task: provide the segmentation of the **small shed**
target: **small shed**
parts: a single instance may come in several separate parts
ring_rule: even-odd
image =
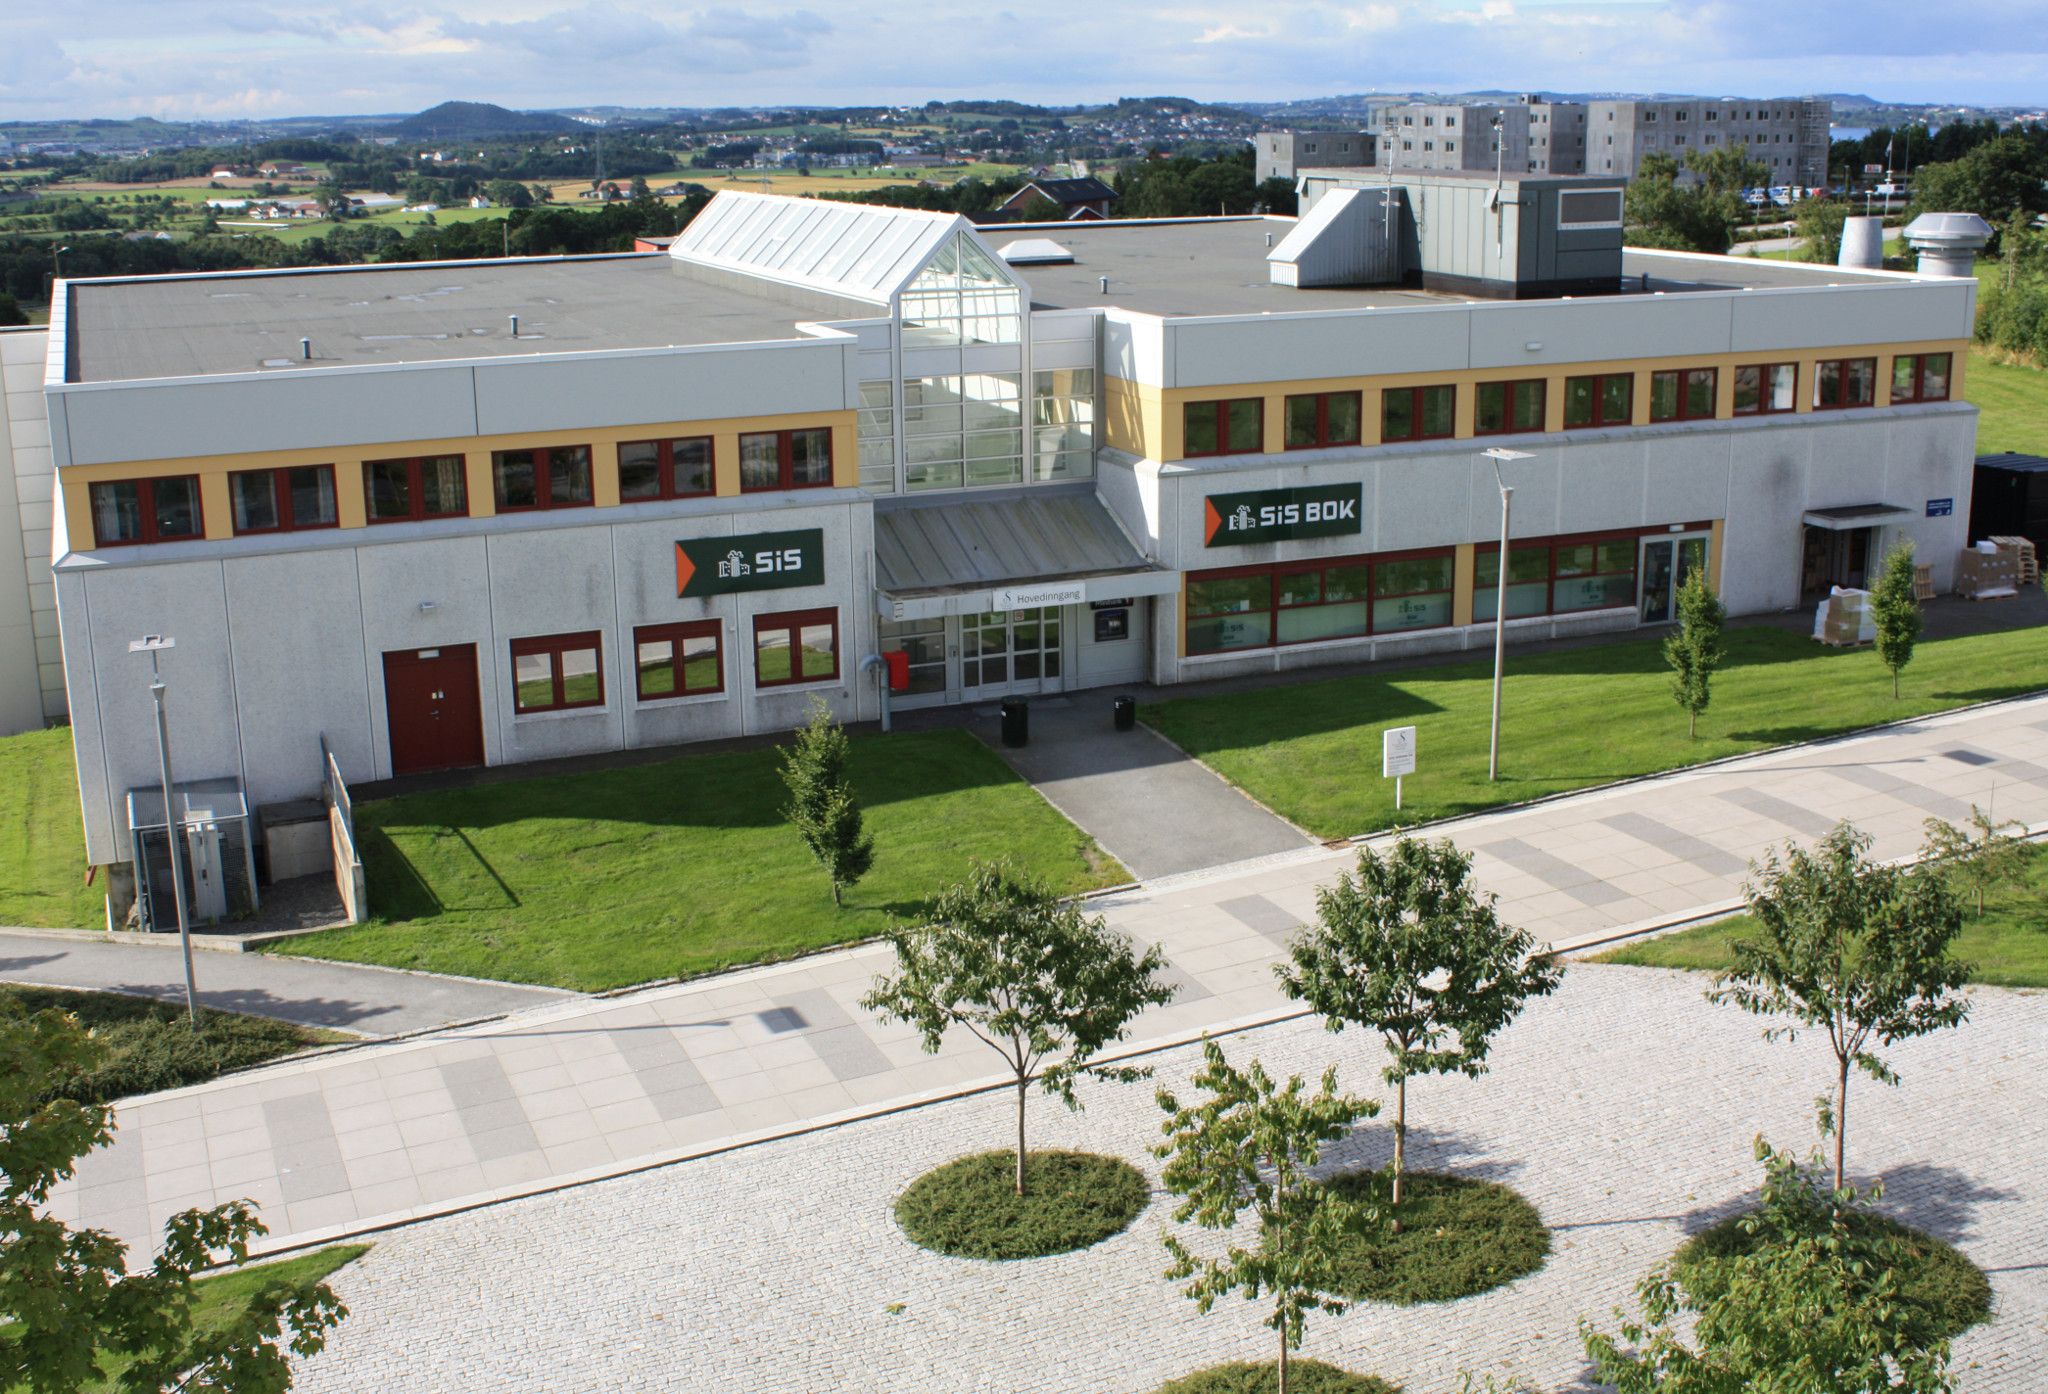
[[[2037,554],[2048,555],[2048,457],[2008,452],[1977,456],[1969,512],[1969,538],[1974,541],[1996,536],[2022,536],[2034,542]]]
[[[250,812],[239,782],[230,777],[175,783],[172,801],[182,836],[180,860],[189,919],[192,924],[213,924],[252,912],[260,905]],[[146,930],[176,931],[177,921],[168,839],[170,829],[160,785],[128,789],[126,805],[139,923]]]

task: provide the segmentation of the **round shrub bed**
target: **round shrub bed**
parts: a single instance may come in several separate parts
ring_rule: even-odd
[[[970,1155],[941,1166],[915,1180],[896,1201],[895,1216],[907,1236],[921,1247],[950,1256],[990,1260],[1011,1260],[1051,1255],[1089,1247],[1128,1228],[1149,1202],[1150,1186],[1142,1172],[1120,1159],[1090,1153],[1054,1150],[1029,1152],[1026,1165],[1026,1194],[1017,1196],[1014,1186],[1015,1152],[1003,1150]]]
[[[1849,1220],[1851,1232],[1874,1247],[1895,1275],[1900,1306],[1914,1318],[1908,1327],[1914,1340],[1923,1345],[1951,1338],[1990,1317],[1991,1285],[1982,1270],[1955,1248],[1938,1239],[1883,1216],[1859,1210]],[[1673,1254],[1672,1273],[1696,1302],[1712,1301],[1721,1291],[1719,1262],[1752,1251],[1766,1236],[1745,1231],[1741,1214],[1719,1222],[1686,1242]]]
[[[1428,1172],[1405,1172],[1398,1234],[1390,1225],[1390,1175],[1383,1171],[1345,1173],[1327,1183],[1332,1190],[1353,1202],[1378,1208],[1380,1217],[1349,1236],[1339,1253],[1340,1293],[1353,1300],[1386,1302],[1401,1305],[1450,1301],[1489,1291],[1542,1268],[1550,1250],[1550,1235],[1533,1206],[1512,1189],[1492,1182]]]
[[[1198,1371],[1161,1386],[1155,1394],[1273,1394],[1277,1387],[1277,1362],[1223,1364]],[[1401,1394],[1398,1387],[1372,1376],[1354,1374],[1316,1360],[1289,1358],[1289,1394]]]

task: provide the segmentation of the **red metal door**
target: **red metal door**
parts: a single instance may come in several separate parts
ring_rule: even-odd
[[[429,649],[386,652],[383,656],[387,714],[394,775],[484,764],[484,755],[475,645],[458,645]]]

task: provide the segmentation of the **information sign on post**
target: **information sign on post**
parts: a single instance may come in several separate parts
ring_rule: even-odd
[[[1416,770],[1416,726],[1397,727],[1383,730],[1383,778],[1390,777],[1396,780],[1396,810],[1402,807],[1402,777]]]

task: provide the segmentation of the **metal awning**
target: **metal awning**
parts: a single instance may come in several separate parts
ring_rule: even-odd
[[[993,490],[973,495],[877,500],[875,512],[876,609],[886,618],[907,619],[1176,593],[1179,576],[1147,559],[1087,483]]]
[[[1845,531],[1878,526],[1897,520],[1914,516],[1913,510],[1899,506],[1876,503],[1867,503],[1807,510],[1803,515],[1804,523],[1831,531]]]

